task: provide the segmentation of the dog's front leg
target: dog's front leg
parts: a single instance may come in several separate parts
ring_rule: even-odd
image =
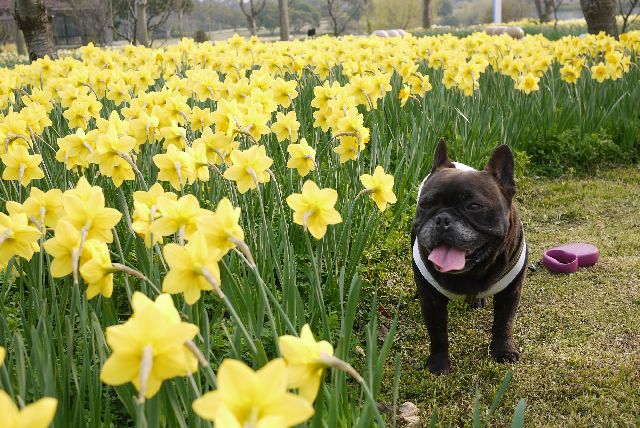
[[[416,278],[417,285],[423,318],[427,329],[430,340],[430,355],[427,361],[427,366],[430,372],[436,374],[447,374],[450,370],[450,361],[448,349],[448,299],[435,290],[421,278]]]
[[[513,342],[513,325],[515,320],[517,308],[519,304],[524,276],[524,271],[514,281],[511,285],[501,292],[495,295],[494,300],[494,318],[492,330],[491,352],[494,359],[498,362],[518,362],[520,354]]]

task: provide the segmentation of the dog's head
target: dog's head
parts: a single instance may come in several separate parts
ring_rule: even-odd
[[[432,170],[421,192],[413,225],[413,231],[419,243],[428,254],[428,259],[439,272],[460,273],[467,272],[484,265],[493,258],[505,240],[509,229],[512,200],[515,194],[514,163],[511,151],[506,145],[499,146],[493,153],[484,171],[464,171],[456,168],[448,158],[446,143],[441,139],[436,148]]]

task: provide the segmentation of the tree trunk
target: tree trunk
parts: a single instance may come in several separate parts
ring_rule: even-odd
[[[250,32],[251,35],[253,36],[257,35],[257,26],[255,17],[247,14],[246,19],[247,17],[248,28]]]
[[[432,0],[423,0],[422,24],[423,28],[430,28],[431,26],[430,5],[430,1]]]
[[[540,22],[548,22],[550,19],[551,9],[553,8],[551,4],[554,0],[535,0],[536,11],[538,15]]]
[[[16,23],[15,30],[15,34],[14,36],[18,55],[28,56],[28,52],[25,40],[24,35],[20,29],[18,27]]]
[[[289,21],[288,4],[288,0],[278,0],[279,5],[280,25],[280,39],[283,41],[289,41]]]
[[[136,36],[137,44],[145,46],[149,46],[149,38],[147,30],[147,19],[146,14],[147,0],[136,0]]]
[[[618,30],[615,15],[615,0],[580,0],[580,4],[586,21],[587,22],[588,32],[592,34],[597,34],[602,31],[611,36],[618,38]]]
[[[14,17],[18,27],[24,35],[24,39],[26,43],[29,57],[31,61],[44,57],[46,54],[53,58],[53,36],[51,22],[49,17],[46,12],[44,0],[15,0],[15,6]]]

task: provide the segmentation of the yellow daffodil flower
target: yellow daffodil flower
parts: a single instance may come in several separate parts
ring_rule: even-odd
[[[316,239],[321,239],[326,233],[327,225],[334,225],[342,222],[342,218],[340,214],[334,207],[337,200],[337,192],[333,189],[327,188],[321,189],[312,181],[309,180],[304,183],[301,194],[293,194],[287,197],[287,204],[294,210],[293,219],[294,223],[304,226]]]
[[[272,165],[273,160],[266,155],[266,151],[264,146],[253,146],[244,151],[238,150],[233,151],[230,156],[232,164],[224,173],[224,178],[235,181],[238,187],[238,191],[243,194],[249,190],[257,188],[258,183],[265,183],[270,181],[270,175],[267,170]]]
[[[66,168],[70,170],[78,167],[83,169],[89,166],[89,157],[95,149],[95,146],[93,146],[82,128],[78,128],[74,134],[70,134],[57,140],[57,143],[59,148],[56,154],[56,160],[65,164]]]
[[[283,428],[292,427],[305,421],[313,415],[314,411],[310,403],[303,398],[287,392],[287,373],[284,361],[280,359],[273,360],[256,372],[252,370],[242,362],[236,360],[226,359],[221,363],[217,373],[217,390],[207,393],[193,402],[193,410],[202,418],[214,422],[216,427],[234,428],[253,427],[273,427]]]
[[[203,232],[205,238],[208,246],[221,251],[220,257],[224,256],[227,252],[236,247],[239,241],[244,241],[244,233],[239,224],[241,212],[239,207],[234,208],[230,201],[226,197],[221,199],[214,213],[208,212],[199,219],[198,225],[198,229]]]
[[[297,120],[295,111],[291,111],[285,115],[279,111],[276,116],[276,122],[270,127],[275,134],[278,141],[281,142],[288,139],[292,143],[298,140],[298,131],[300,127],[300,124]]]
[[[200,217],[206,210],[201,209],[197,198],[190,193],[176,200],[165,196],[159,198],[157,204],[161,217],[153,221],[150,229],[153,234],[159,236],[167,236],[176,233],[187,239],[197,230],[197,223]]]
[[[158,176],[158,180],[163,181],[168,181],[174,189],[179,191],[184,185],[193,183],[196,177],[193,160],[188,153],[181,151],[174,145],[169,145],[166,153],[153,155],[153,162],[159,168]]]
[[[223,254],[220,250],[209,247],[202,232],[196,232],[191,237],[189,241],[185,246],[171,243],[166,245],[162,250],[166,261],[169,266],[169,271],[163,280],[162,291],[171,294],[184,293],[185,300],[190,306],[200,299],[201,291],[215,290],[219,292],[220,284],[220,273],[218,262]]]
[[[287,367],[287,384],[288,388],[298,389],[300,396],[307,400],[309,403],[313,403],[319,390],[321,383],[324,369],[328,367],[327,363],[322,358],[333,355],[333,348],[331,344],[325,341],[316,342],[308,324],[304,324],[299,337],[287,335],[279,337],[278,342],[279,348]]]
[[[64,214],[64,209],[62,203],[62,191],[59,189],[54,189],[44,192],[32,186],[29,197],[25,201],[23,205],[24,211],[32,222],[38,224],[41,228],[45,226],[50,228],[54,228],[59,220]]]
[[[112,265],[108,248],[106,244],[93,239],[86,241],[83,247],[83,254],[85,250],[89,257],[80,267],[79,271],[87,285],[87,299],[91,299],[99,294],[107,298],[111,297],[113,289],[113,273],[115,270]]]
[[[112,232],[113,227],[120,221],[122,214],[118,210],[106,207],[103,193],[101,188],[97,186],[91,186],[85,178],[81,177],[77,184],[75,189],[64,192],[62,196],[62,200],[65,213],[64,219],[70,222],[76,229],[85,231],[86,235],[86,239],[96,239],[102,242],[111,243],[113,239]]]
[[[15,405],[8,394],[4,391],[0,390],[0,419],[2,427],[13,428],[47,428],[52,422],[54,418],[58,402],[55,398],[47,397],[41,399],[20,409]]]
[[[26,214],[22,213],[16,213],[9,215],[0,212],[0,265],[6,264],[10,258],[17,255],[29,261],[35,252],[34,245],[41,236],[41,232],[35,227],[28,225],[28,220]]]
[[[373,175],[367,174],[360,175],[360,181],[368,192],[370,192],[372,198],[382,213],[387,208],[387,204],[396,202],[396,197],[393,191],[394,179],[393,175],[387,174],[381,166],[377,166]]]
[[[185,342],[192,340],[198,332],[198,326],[180,321],[180,316],[168,294],[162,294],[153,301],[140,292],[135,292],[132,298],[133,314],[130,319],[123,324],[106,328],[106,339],[113,352],[101,368],[100,378],[104,383],[116,386],[131,382],[144,397],[151,398],[157,393],[163,381],[176,376],[184,376],[197,370],[197,359],[185,345]]]
[[[291,144],[287,146],[287,150],[290,156],[286,166],[289,168],[294,168],[297,170],[301,177],[305,177],[311,171],[315,169],[315,159],[316,151],[313,147],[309,146],[305,138],[302,138],[299,144]]]
[[[26,147],[19,145],[14,145],[9,148],[8,152],[0,156],[0,158],[5,166],[2,176],[2,180],[17,180],[21,185],[26,187],[32,180],[39,179],[44,177],[44,173],[39,166],[42,161],[42,156],[38,154],[30,155]]]

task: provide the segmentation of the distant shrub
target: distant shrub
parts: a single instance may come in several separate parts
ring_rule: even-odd
[[[196,42],[201,43],[209,40],[209,39],[205,31],[201,30],[199,30],[195,32],[194,39]]]
[[[625,149],[615,142],[610,132],[603,130],[582,136],[577,129],[572,129],[547,138],[541,138],[526,145],[525,149],[530,159],[529,174],[535,174],[549,176],[558,176],[566,173],[587,174],[603,167],[628,163],[637,160],[637,147]]]

